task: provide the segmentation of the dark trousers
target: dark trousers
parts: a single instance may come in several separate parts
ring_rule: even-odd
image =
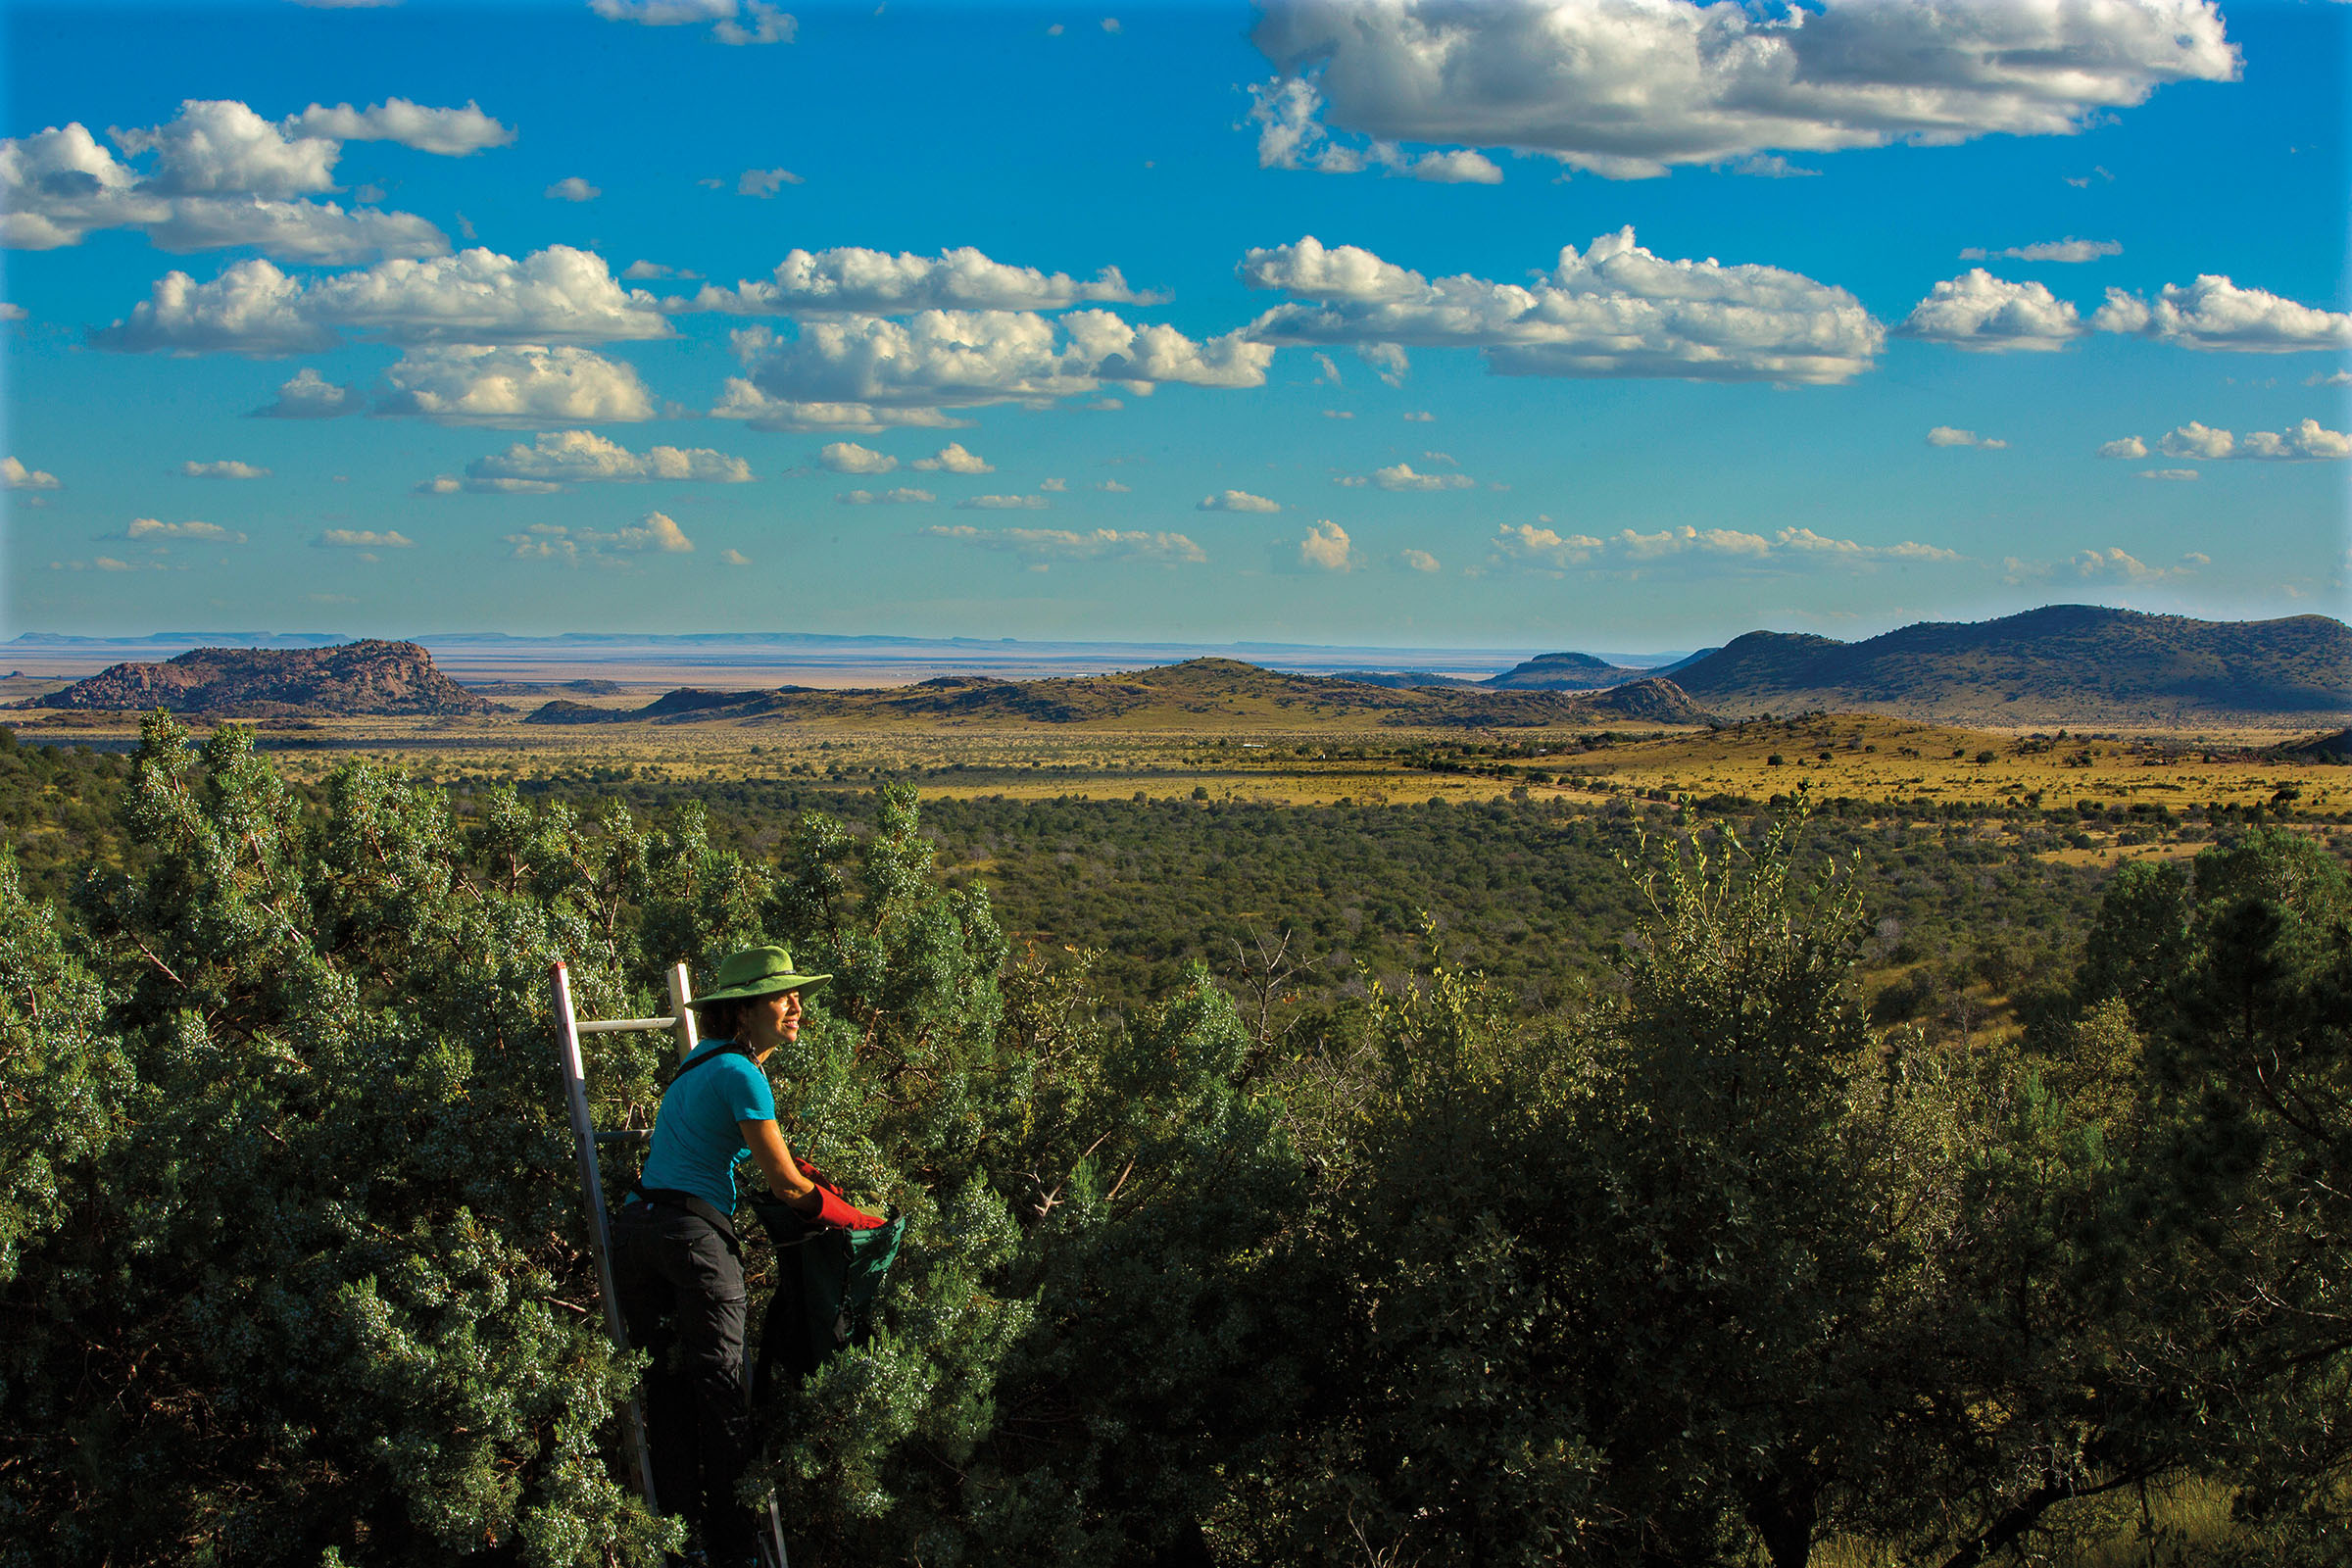
[[[736,1487],[753,1449],[753,1431],[743,1377],[747,1304],[742,1266],[733,1247],[709,1222],[662,1203],[631,1202],[615,1214],[611,1231],[618,1298],[631,1345],[650,1352],[644,1395],[655,1493],[662,1512],[688,1515],[700,1524],[705,1548],[713,1563],[749,1562],[755,1553],[755,1515],[736,1499]]]

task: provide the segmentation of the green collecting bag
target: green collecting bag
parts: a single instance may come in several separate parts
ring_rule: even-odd
[[[753,1387],[755,1401],[763,1401],[780,1387],[794,1387],[843,1348],[864,1343],[870,1336],[873,1305],[899,1249],[906,1222],[901,1215],[876,1228],[853,1230],[812,1224],[780,1200],[760,1194],[747,1200],[777,1250],[778,1277],[765,1317]]]

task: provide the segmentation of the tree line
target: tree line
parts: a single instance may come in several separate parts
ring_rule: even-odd
[[[2340,1562],[2352,1494],[2352,1305],[2342,1268],[2352,1169],[2352,895],[2343,866],[2306,838],[2266,826],[2220,836],[2189,864],[2132,865],[2110,881],[2022,1038],[1991,1043],[1872,1022],[1852,975],[1882,938],[1862,883],[1793,811],[1745,836],[1702,827],[1633,847],[1619,875],[1628,917],[1603,983],[1539,1005],[1439,953],[1320,1010],[1280,1004],[1293,956],[1274,942],[1225,976],[1194,963],[1147,996],[1105,1001],[1094,956],[1008,939],[984,878],[945,878],[912,790],[885,786],[857,823],[811,809],[756,851],[725,846],[694,810],[659,825],[495,790],[467,803],[353,762],[306,801],[229,725],[201,745],[159,715],[119,782],[116,856],[85,867],[61,907],[0,858],[0,1551],[13,1563],[653,1563],[669,1542],[621,1478],[612,1412],[639,1372],[601,1339],[556,1076],[544,975],[561,956],[592,1015],[655,1012],[662,969],[770,939],[837,977],[772,1073],[795,1146],[911,1222],[874,1338],[761,1413],[797,1562],[1804,1564],[1838,1539],[1958,1568],[2135,1517],[2119,1503],[2187,1477],[2223,1491],[2234,1522],[2211,1561]],[[663,1045],[600,1035],[589,1067],[603,1125],[649,1123]]]

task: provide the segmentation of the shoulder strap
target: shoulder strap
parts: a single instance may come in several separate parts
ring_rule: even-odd
[[[729,1042],[715,1049],[693,1056],[669,1070],[663,1087],[674,1083],[687,1072],[719,1058],[730,1055],[739,1055],[751,1060],[754,1054],[749,1047],[738,1042]]]

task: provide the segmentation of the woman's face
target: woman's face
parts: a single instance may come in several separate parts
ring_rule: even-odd
[[[803,1015],[802,1000],[798,990],[750,1000],[744,1006],[743,1015],[745,1044],[761,1054],[797,1040]]]

